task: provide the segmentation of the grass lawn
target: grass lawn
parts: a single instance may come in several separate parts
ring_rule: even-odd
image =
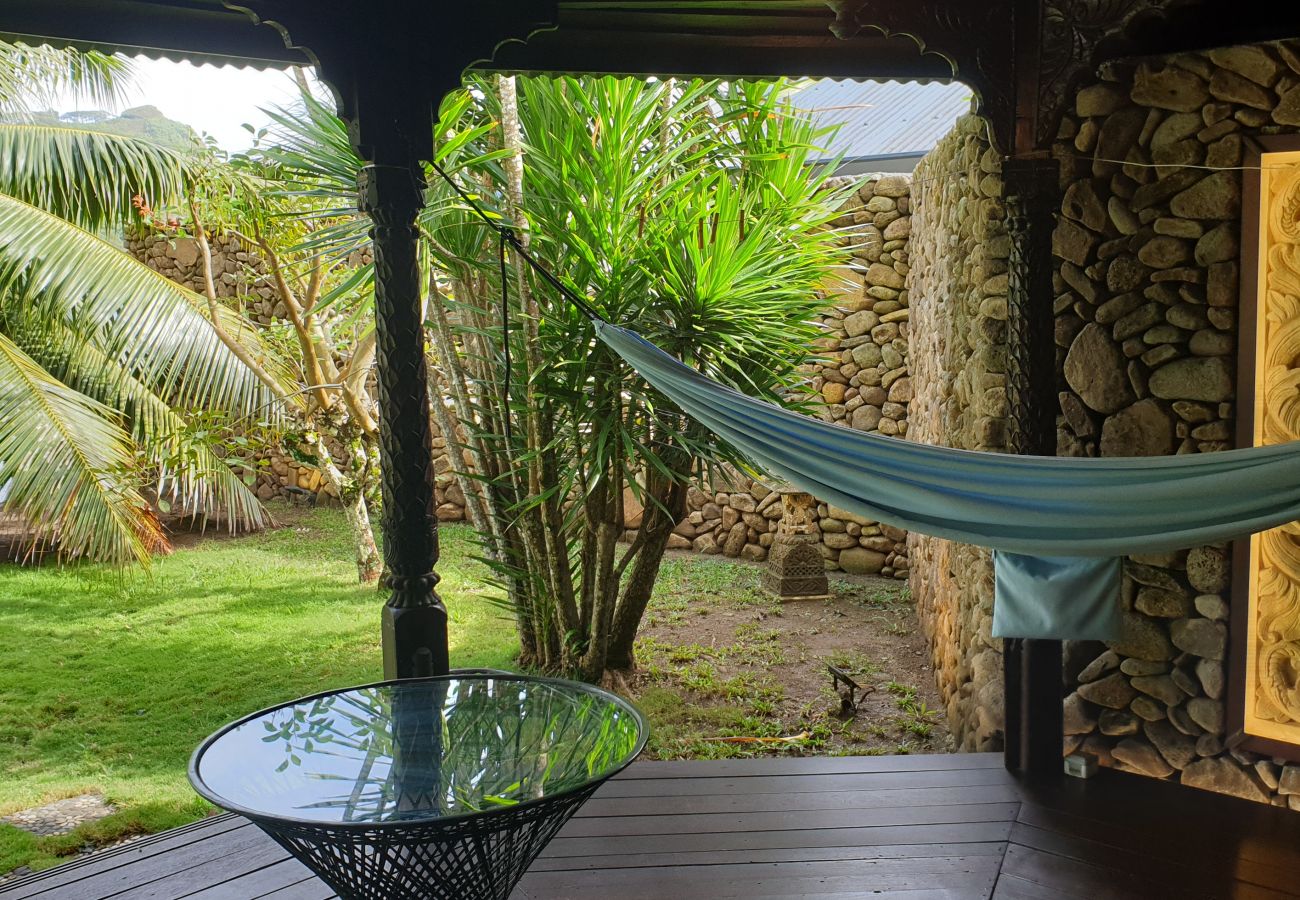
[[[195,796],[185,777],[186,762],[197,742],[226,721],[294,696],[382,679],[379,633],[380,594],[356,583],[345,522],[338,510],[275,510],[294,525],[251,537],[206,539],[155,562],[151,571],[120,574],[96,564],[32,569],[0,565],[0,814],[80,793],[101,792],[120,812],[61,837],[39,838],[0,822],[0,875],[18,866],[48,867],[89,844],[103,844],[123,836],[173,827],[206,815],[212,808]],[[509,667],[518,647],[512,620],[485,598],[489,593],[466,528],[444,528],[440,588],[451,612],[452,665]]]
[[[295,696],[382,679],[379,625],[381,594],[356,584],[346,524],[339,510],[275,510],[289,525],[257,536],[194,539],[151,569],[120,574],[95,564],[33,569],[0,563],[0,815],[84,792],[102,794],[119,812],[60,837],[39,838],[0,822],[0,877],[19,866],[46,868],[89,848],[187,823],[213,811],[192,792],[185,775],[188,756],[202,738],[229,720]],[[778,753],[898,753],[943,751],[949,744],[913,607],[902,583],[834,575],[829,600],[782,604],[760,590],[761,567],[715,557],[672,554],[666,559],[638,641],[638,671],[631,686],[652,727],[648,756],[698,759]],[[451,613],[452,665],[512,668],[517,645],[513,621],[493,602],[467,528],[443,528],[440,591]],[[850,674],[863,690],[855,709],[846,713],[828,675],[828,664]]]

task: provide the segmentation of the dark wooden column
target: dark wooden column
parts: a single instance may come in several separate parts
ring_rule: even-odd
[[[1003,166],[1008,229],[1011,239],[1009,267],[1007,385],[1010,410],[1009,450],[1018,454],[1055,455],[1056,390],[1052,276],[1053,272],[1052,237],[1056,214],[1060,209],[1059,168],[1055,159],[1008,159]],[[1029,773],[1060,773],[1062,765],[1062,647],[1059,641],[1015,639],[1004,642],[1006,765],[1010,768]]]
[[[419,63],[397,43],[384,61],[372,55],[367,66],[350,73],[345,99],[354,146],[367,162],[359,180],[360,208],[371,217],[374,261],[378,396],[380,417],[383,551],[390,593],[382,611],[382,639],[385,677],[390,679],[444,674],[449,670],[447,612],[437,592],[435,567],[439,557],[430,411],[420,275],[418,267],[416,218],[424,203],[423,161],[432,157],[433,102],[442,94],[423,82],[403,88],[405,72],[415,71]]]

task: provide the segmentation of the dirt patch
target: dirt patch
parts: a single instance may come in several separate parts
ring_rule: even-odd
[[[761,566],[715,558],[673,554],[667,559],[638,641],[637,701],[652,721],[651,755],[661,758],[708,758],[775,753],[816,754],[863,754],[951,752],[952,747],[907,586],[888,579],[831,575],[832,599],[782,603],[760,589]],[[845,686],[837,689],[828,666],[835,666],[860,686],[854,709],[844,703]]]

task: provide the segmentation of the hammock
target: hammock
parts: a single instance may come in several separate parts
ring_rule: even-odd
[[[1120,555],[1165,551],[1225,541],[1300,519],[1300,442],[1204,454],[1134,458],[1033,457],[959,450],[915,443],[838,426],[748,396],[699,374],[628,329],[596,320],[596,334],[659,391],[758,465],[824,501],[887,525],[995,549],[995,636],[1093,638],[1115,638],[1119,625]]]

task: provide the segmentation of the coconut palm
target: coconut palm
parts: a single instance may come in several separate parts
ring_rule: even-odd
[[[96,54],[0,43],[0,250],[0,502],[33,541],[53,541],[62,555],[115,562],[142,561],[168,545],[151,500],[206,518],[221,515],[232,527],[262,525],[266,515],[245,480],[209,439],[215,430],[277,415],[270,384],[279,370],[232,311],[216,312],[224,333],[213,327],[205,301],[124,252],[115,241],[124,229],[139,226],[140,210],[181,202],[190,173],[184,157],[144,141],[83,130],[34,124],[21,115],[54,84],[78,88],[96,98],[112,98],[130,71],[122,62]],[[252,368],[240,358],[266,360]]]

